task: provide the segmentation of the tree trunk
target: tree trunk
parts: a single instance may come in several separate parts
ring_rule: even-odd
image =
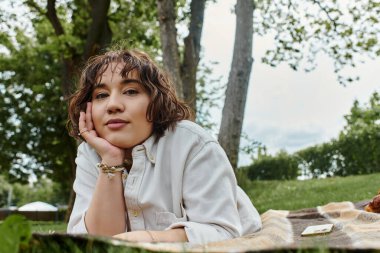
[[[62,26],[58,18],[55,7],[56,0],[48,0],[47,5],[47,10],[46,15],[51,24],[52,25],[56,35],[60,35],[64,34],[64,31]]]
[[[72,79],[71,79],[74,67],[73,60],[69,58],[65,58],[62,54],[61,58],[63,67],[62,68],[62,73],[61,71],[62,78],[61,87],[62,93],[65,98],[70,95],[70,90],[72,83]],[[56,8],[55,6],[56,0],[48,0],[47,3],[47,10],[46,14],[45,14],[52,26],[56,35],[59,36],[64,34],[65,32],[59,19],[56,12]],[[66,44],[67,48],[68,47],[70,46]]]
[[[161,45],[163,53],[163,59],[164,67],[169,74],[170,74],[175,86],[176,91],[178,96],[183,100],[183,88],[180,71],[180,60],[177,41],[177,31],[175,26],[176,20],[174,1],[172,0],[157,0],[158,17],[160,28],[160,33]]]
[[[252,0],[237,0],[237,4],[235,9],[236,15],[236,27],[233,57],[227,85],[225,103],[223,108],[221,125],[218,140],[226,152],[229,159],[235,171],[237,168],[240,140],[244,116],[244,112],[252,64],[253,62],[252,52],[253,32],[253,18],[254,4]]]
[[[110,6],[110,0],[99,1],[95,0],[89,1],[91,8],[91,16],[92,22],[89,28],[87,36],[86,43],[84,51],[84,56],[83,60],[86,61],[90,57],[98,53],[100,49],[104,48],[108,44],[111,42],[112,37],[112,33],[108,23],[108,10]]]
[[[76,195],[73,188],[73,184],[75,179],[76,173],[76,165],[75,160],[77,152],[76,153],[77,142],[72,139],[72,137],[67,135],[66,138],[68,139],[67,142],[71,144],[71,143],[75,143],[76,144],[72,144],[67,152],[69,152],[68,154],[70,162],[70,166],[71,168],[70,172],[67,176],[67,180],[68,182],[67,184],[70,188],[70,193],[68,202],[68,206],[65,215],[65,222],[67,223],[69,220],[73,207]]]
[[[191,17],[188,36],[185,38],[184,42],[185,46],[183,63],[181,67],[181,74],[183,87],[184,99],[188,103],[195,113],[196,111],[196,76],[199,60],[200,62],[200,53],[201,47],[200,43],[203,25],[205,6],[205,0],[193,0],[191,3]]]

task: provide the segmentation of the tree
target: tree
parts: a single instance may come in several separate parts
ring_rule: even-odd
[[[108,46],[110,42],[128,38],[127,46],[132,47],[137,46],[150,52],[157,52],[158,42],[155,26],[156,15],[153,1],[136,2],[114,1],[93,1],[75,0],[60,2],[54,0],[38,1],[29,0],[12,2],[14,6],[1,14],[0,50],[0,90],[1,94],[0,105],[0,137],[4,141],[0,142],[1,154],[0,169],[11,181],[26,182],[30,174],[34,174],[39,178],[43,175],[47,175],[55,181],[61,184],[61,196],[69,196],[75,174],[75,160],[77,143],[68,135],[65,126],[67,117],[65,100],[74,89],[78,71],[86,59]],[[22,19],[12,12],[15,8],[25,12]],[[75,195],[71,194],[71,201]]]
[[[18,183],[12,184],[13,193],[12,196],[12,205],[19,207],[28,203],[36,201],[43,201],[55,205],[59,204],[64,205],[68,204],[56,193],[59,191],[59,187],[58,183],[52,181],[46,178],[41,178],[39,181],[34,183],[33,186]]]
[[[258,159],[254,160],[252,164],[242,169],[247,170],[247,174],[250,180],[287,180],[296,179],[299,174],[299,170],[298,163],[295,157],[286,153],[285,151],[281,151],[274,156],[266,155],[261,155]]]
[[[253,15],[254,5],[252,0],[238,0],[236,6],[236,27],[234,47],[233,57],[228,81],[219,134],[218,139],[222,147],[225,149],[233,168],[237,168],[239,150],[247,93],[252,65],[253,63],[252,51],[253,35]]]
[[[295,155],[299,164],[303,171],[302,174],[305,176],[309,176],[316,178],[323,176],[333,176],[335,171],[339,170],[336,166],[335,160],[338,156],[334,139],[332,142],[324,143],[317,145],[298,151]]]
[[[164,66],[171,75],[176,85],[177,94],[190,104],[195,113],[197,108],[196,101],[196,88],[197,72],[200,55],[200,43],[205,5],[206,0],[194,0],[190,2],[190,13],[189,34],[184,40],[184,45],[183,54],[181,56],[177,40],[176,21],[176,9],[173,1],[169,0],[157,0],[158,13],[158,17],[160,24],[160,35]],[[224,149],[225,149],[234,168],[236,168],[241,134],[241,128],[244,116],[244,110],[249,79],[253,60],[251,55],[252,47],[253,22],[252,18],[253,12],[253,1],[249,0],[239,0],[237,6],[237,18],[235,46],[233,62],[226,94],[227,97],[223,111],[223,117],[222,124],[219,135],[219,141]],[[234,93],[238,94],[239,100],[232,100],[227,98]]]
[[[178,96],[188,102],[195,113],[196,111],[196,87],[197,73],[200,56],[200,43],[203,24],[205,5],[206,0],[192,0],[190,3],[190,11],[189,32],[187,36],[184,40],[184,47],[182,56],[177,40],[178,34],[177,35],[176,25],[177,19],[176,10],[178,10],[179,6],[175,6],[175,1],[169,0],[157,0],[157,13],[160,26],[160,32],[161,46],[163,54],[163,60],[164,68],[170,73],[175,84]]]
[[[345,116],[346,124],[343,130],[341,131],[337,140],[337,149],[340,155],[340,159],[337,162],[339,169],[336,173],[338,175],[368,174],[380,171],[380,96],[376,91],[371,97],[368,105],[360,106],[357,100],[355,101],[350,113],[351,114]]]
[[[316,178],[322,176],[343,176],[374,173],[380,171],[380,98],[379,94],[375,92],[371,97],[368,105],[360,106],[357,100],[351,109],[351,113],[345,116],[346,124],[336,139],[333,139],[329,142],[317,145],[298,151],[295,155],[298,159],[300,165],[307,173]]]
[[[275,67],[282,62],[288,63],[295,71],[303,65],[306,71],[312,71],[316,66],[316,58],[319,53],[323,53],[329,56],[334,62],[334,68],[342,85],[354,80],[356,78],[343,76],[342,72],[346,66],[355,67],[356,63],[362,61],[364,55],[374,58],[380,56],[380,43],[378,43],[378,36],[380,32],[380,24],[379,20],[380,4],[376,0],[360,1],[329,1],[315,0],[309,1],[295,0],[262,0],[258,1],[248,0],[237,0],[236,11],[236,30],[234,52],[223,111],[223,115],[219,137],[219,141],[224,148],[234,168],[237,167],[240,137],[244,115],[245,100],[251,65],[251,33],[250,28],[251,16],[248,12],[254,11],[254,33],[261,36],[267,34],[274,35],[275,45],[273,49],[268,50],[262,61]],[[243,42],[249,42],[244,45],[239,54],[236,50]],[[238,71],[233,69],[236,65],[240,67]],[[239,35],[243,29],[244,36]]]

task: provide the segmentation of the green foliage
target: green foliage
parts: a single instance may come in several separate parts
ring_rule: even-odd
[[[243,132],[241,136],[240,148],[240,152],[245,153],[243,154],[249,155],[252,160],[253,160],[257,159],[255,158],[261,156],[261,152],[264,151],[265,154],[266,150],[266,147],[264,146],[259,142],[251,138],[250,138],[248,134]]]
[[[329,143],[325,143],[317,145],[298,151],[295,156],[300,165],[302,169],[302,175],[308,177],[310,176],[314,178],[317,178],[323,175],[326,176],[330,176],[334,175],[334,164],[333,162],[337,152],[336,149],[335,142],[331,142]]]
[[[15,253],[19,252],[19,249],[27,248],[30,238],[31,240],[31,228],[30,224],[25,217],[18,215],[12,215],[8,216],[0,226],[0,252]]]
[[[294,210],[319,206],[332,202],[348,201],[357,202],[372,199],[377,193],[380,187],[380,173],[368,175],[337,177],[322,179],[280,181],[276,180],[266,181],[259,180],[251,181],[249,186],[245,190],[249,196],[253,203],[261,214],[269,209],[282,210]]]
[[[66,196],[62,196],[62,192],[60,188],[60,184],[56,183],[51,180],[46,178],[42,178],[36,182],[33,183],[33,185],[17,183],[10,184],[4,177],[5,176],[0,175],[0,208],[8,206],[8,198],[10,190],[11,192],[11,206],[21,206],[28,203],[36,201],[41,201],[53,204],[66,204]]]
[[[286,180],[293,179],[297,178],[299,170],[297,162],[294,157],[288,154],[284,151],[280,151],[276,156],[266,155],[261,156],[256,160],[253,161],[253,164],[242,169],[248,170],[247,174],[248,178],[252,180]]]
[[[33,186],[17,183],[13,184],[13,195],[12,204],[16,206],[21,206],[28,203],[36,201],[41,201],[49,203],[54,205],[59,204],[66,204],[65,198],[62,194],[60,189],[60,185],[57,183],[45,178],[41,178],[41,179],[33,183]]]
[[[222,99],[224,95],[225,87],[220,85],[220,77],[215,79],[210,78],[212,71],[212,67],[218,63],[211,62],[209,67],[202,63],[198,66],[196,90],[197,89],[196,105],[197,109],[196,122],[203,127],[217,133],[216,127],[216,123],[212,121],[212,110],[219,109],[221,105],[218,102]]]
[[[242,168],[238,168],[235,173],[236,175],[237,182],[240,187],[245,191],[251,190],[250,189],[251,185],[252,185],[251,181],[248,177],[248,170],[244,168],[247,168],[245,167],[240,167]]]
[[[377,38],[380,31],[379,15],[380,6],[376,0],[362,1],[304,1],[300,0],[288,2],[280,1],[262,0],[256,2],[256,7],[254,15],[255,31],[258,35],[270,34],[274,35],[274,47],[268,50],[261,61],[272,66],[276,66],[285,61],[292,69],[298,70],[302,65],[307,72],[316,68],[317,55],[322,54],[327,55],[334,61],[334,70],[338,75],[338,79],[343,85],[358,78],[341,74],[344,67],[355,67],[357,63],[362,61],[364,54],[371,59],[380,55],[380,45]]]
[[[61,74],[63,70],[60,59],[64,44],[57,42],[64,39],[55,37],[51,26],[45,17],[31,14],[29,18],[33,21],[33,33],[20,29],[23,24],[16,20],[4,20],[5,23],[14,22],[13,31],[16,31],[16,36],[12,37],[12,29],[6,35],[10,41],[15,41],[8,47],[9,53],[0,53],[0,72],[3,76],[0,80],[0,86],[2,93],[4,106],[0,108],[0,137],[4,140],[0,145],[0,149],[8,153],[6,159],[1,161],[0,168],[3,173],[8,175],[9,180],[26,183],[30,174],[34,174],[38,177],[46,174],[56,179],[65,178],[70,175],[71,159],[72,152],[70,148],[75,148],[75,142],[68,138],[65,128],[66,116],[66,108],[61,88]],[[66,189],[70,189],[70,180],[61,180]],[[61,152],[66,149],[69,152]]]
[[[153,55],[158,55],[160,46],[159,35],[159,29],[156,19],[157,14],[156,9],[156,4],[155,0],[139,1],[112,0],[111,3],[110,13],[108,15],[111,29],[113,34],[111,47],[116,42],[122,43],[126,48],[137,48],[145,51]]]
[[[337,167],[339,168],[335,173],[339,175],[367,174],[380,171],[380,96],[376,91],[371,97],[368,105],[362,107],[361,108],[356,100],[349,115],[345,115],[346,125],[344,129],[340,134],[338,139],[336,142],[337,149],[339,152],[339,156],[337,160]]]
[[[380,98],[379,94],[375,92],[371,97],[368,105],[360,106],[356,100],[349,115],[345,115],[346,124],[344,128],[340,133],[338,138],[327,143],[307,148],[296,153],[296,156],[303,169],[304,174],[310,173],[313,177],[338,175],[339,176],[355,175],[364,174],[368,174],[380,171]]]

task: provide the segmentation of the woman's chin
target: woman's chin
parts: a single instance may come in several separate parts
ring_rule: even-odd
[[[115,146],[122,149],[129,149],[134,147],[135,145],[128,144],[127,145],[125,141],[121,141],[120,139],[114,139],[112,138],[108,139],[106,138],[107,141],[114,146]]]
[[[113,145],[119,148],[124,149],[130,149],[134,147],[136,145],[125,145],[125,143],[115,142],[114,143],[110,143]]]

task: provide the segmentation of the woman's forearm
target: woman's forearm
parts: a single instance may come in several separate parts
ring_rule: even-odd
[[[107,174],[100,173],[93,196],[92,200],[85,216],[85,223],[87,229],[90,234],[110,236],[127,231],[126,230],[125,201],[124,199],[121,172],[116,172],[112,178],[108,178]]]
[[[123,233],[115,235],[114,237],[120,239],[137,242],[187,242],[188,240],[184,228],[175,228],[177,229],[173,229],[162,231],[136,231]]]

